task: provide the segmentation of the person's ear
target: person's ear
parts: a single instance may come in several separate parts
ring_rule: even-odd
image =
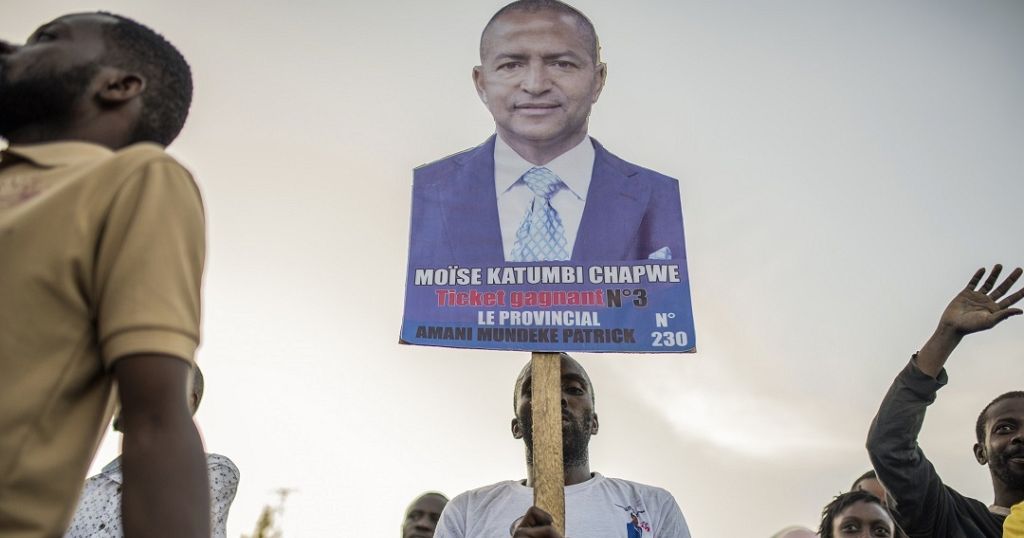
[[[988,464],[988,459],[987,452],[983,444],[977,443],[973,445],[973,450],[975,457],[979,464],[984,465]]]
[[[98,99],[105,105],[117,105],[125,103],[139,96],[145,91],[146,85],[145,79],[137,74],[114,68],[104,68],[100,75],[101,79],[101,84],[96,94]]]
[[[592,413],[592,418],[590,430],[590,435],[597,435],[599,428],[599,422],[597,413]]]
[[[600,78],[597,82],[597,87],[593,97],[591,104],[596,104],[605,84],[607,76],[607,65],[603,62],[599,62],[596,66],[595,76]]]
[[[511,420],[511,430],[512,434],[515,439],[519,439],[523,438],[523,430],[520,422],[517,417]]]
[[[472,77],[476,91],[483,104],[487,105],[488,101],[485,87],[483,81],[482,66],[475,66],[472,71]]]

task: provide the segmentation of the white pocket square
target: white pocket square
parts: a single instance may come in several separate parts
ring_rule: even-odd
[[[648,255],[647,259],[654,260],[672,260],[672,253],[669,247],[665,246],[655,251]]]

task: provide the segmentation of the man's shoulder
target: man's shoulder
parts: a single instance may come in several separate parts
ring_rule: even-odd
[[[431,162],[420,165],[414,169],[414,181],[419,182],[438,177],[442,178],[447,177],[456,169],[462,166],[467,162],[489,153],[493,155],[494,147],[494,137],[492,136],[479,145],[457,152]]]
[[[74,140],[63,140],[51,142],[20,146],[12,146],[4,151],[43,168],[58,168],[69,167],[76,170],[86,170],[102,167],[118,167],[124,169],[129,169],[151,163],[165,163],[184,169],[161,145],[148,142],[137,143],[115,150],[93,143]]]
[[[136,169],[151,165],[165,165],[177,169],[190,176],[186,168],[172,156],[161,146],[154,143],[144,142],[135,144],[119,149],[106,159],[106,164],[127,169]]]
[[[665,491],[664,489],[659,487],[635,481],[620,478],[601,475],[597,473],[593,473],[609,483],[620,485],[624,487],[633,487],[641,489],[652,489]]]
[[[207,466],[210,471],[219,470],[223,470],[232,473],[236,476],[239,474],[238,466],[228,457],[214,453],[206,453]]]
[[[521,481],[510,480],[506,480],[466,491],[453,498],[453,502],[457,499],[461,499],[462,502],[478,501],[484,499],[518,493],[528,494],[531,490],[522,484]]]
[[[649,497],[663,497],[672,498],[672,494],[667,490],[660,487],[624,479],[611,477],[607,477],[602,475],[595,475],[602,480],[602,486],[607,488],[633,492],[637,494]]]
[[[481,146],[477,146],[465,149],[427,163],[422,164],[413,169],[414,171],[429,170],[454,165],[460,161],[463,158],[478,150]]]
[[[611,152],[595,139],[592,138],[595,150],[595,166],[603,166],[610,167],[619,171],[625,175],[639,181],[647,181],[657,186],[670,187],[675,188],[678,184],[678,180],[672,177],[651,169],[636,164],[626,160]]]
[[[174,183],[190,184],[195,188],[195,181],[191,173],[161,146],[153,143],[144,142],[131,145],[87,162],[81,162],[78,166],[78,174],[98,185],[104,185],[108,188],[116,189],[122,186],[157,178],[170,180]]]
[[[977,499],[962,494],[950,486],[944,485],[945,490],[955,507],[952,512],[957,519],[964,518],[956,523],[957,530],[962,532],[975,533],[979,530],[987,536],[999,536],[1006,516],[992,512],[989,506]],[[971,523],[965,520],[973,520]]]
[[[973,536],[996,537],[1000,536],[1005,516],[990,511],[990,507],[981,501],[963,494],[939,480],[940,489],[929,492],[928,501],[923,502],[923,498],[908,497],[905,491],[895,488],[889,493],[897,506],[906,505],[903,512],[895,512],[897,521],[910,536]],[[915,496],[926,494],[924,487],[918,483],[917,490],[910,489]]]
[[[523,485],[521,481],[508,480],[469,490],[455,496],[445,507],[442,519],[446,520],[445,528],[455,533],[440,536],[477,536],[481,533],[492,536],[497,530],[504,534],[533,502],[533,490]]]

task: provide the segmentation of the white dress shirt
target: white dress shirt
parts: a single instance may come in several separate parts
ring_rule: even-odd
[[[505,260],[510,261],[517,233],[535,196],[522,179],[525,173],[536,166],[523,158],[497,135],[494,148],[495,178],[499,219]],[[588,135],[581,143],[543,166],[558,176],[567,187],[560,190],[552,196],[550,202],[562,221],[570,254],[575,243],[583,213],[594,166],[595,152],[591,139]]]
[[[121,517],[121,492],[123,480],[120,456],[104,467],[99,474],[87,479],[72,520],[63,538],[120,538],[124,536]],[[206,455],[210,489],[211,513],[211,530],[213,538],[226,538],[226,523],[230,506],[235,496],[239,480],[239,471],[233,462],[225,456],[210,453]]]

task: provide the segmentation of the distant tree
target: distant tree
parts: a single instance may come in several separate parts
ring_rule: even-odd
[[[252,535],[243,535],[242,538],[282,538],[282,532],[275,528],[274,519],[274,515],[275,509],[266,504],[262,511],[257,522],[255,530]]]
[[[280,519],[284,512],[284,507],[287,496],[295,490],[287,488],[279,488],[276,493],[280,496],[277,506],[273,507],[269,505],[265,505],[256,524],[253,534],[249,535],[242,535],[242,538],[283,538],[283,533],[276,523],[275,518]]]

